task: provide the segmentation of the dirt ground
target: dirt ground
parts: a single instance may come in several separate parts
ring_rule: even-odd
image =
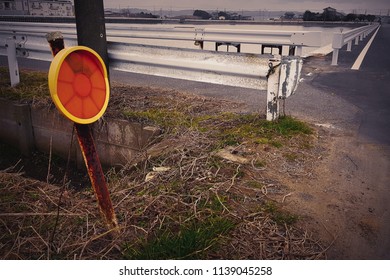
[[[331,246],[327,252],[329,259],[390,259],[390,147],[367,138],[359,133],[361,124],[365,119],[360,117],[364,112],[358,107],[339,97],[335,93],[336,89],[329,87],[323,87],[315,81],[319,75],[325,73],[343,71],[340,67],[331,67],[329,61],[322,57],[313,58],[305,63],[302,74],[303,80],[298,90],[298,95],[305,95],[300,101],[299,107],[309,112],[305,114],[298,113],[301,119],[317,126],[325,151],[318,160],[315,176],[306,181],[304,177],[298,182],[290,181],[293,194],[287,200],[288,208],[306,217],[305,225],[316,233]],[[311,108],[311,104],[317,103],[317,107]]]
[[[305,217],[305,227],[310,228],[320,236],[330,247],[327,253],[329,259],[390,259],[389,247],[390,237],[389,188],[389,163],[388,152],[382,148],[372,144],[359,143],[354,136],[337,129],[324,128],[320,130],[326,142],[327,151],[318,161],[316,176],[309,179],[302,178],[296,181],[289,180],[292,195],[286,200],[287,208]]]

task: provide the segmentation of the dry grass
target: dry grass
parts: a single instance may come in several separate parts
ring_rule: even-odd
[[[61,191],[61,187],[25,178],[21,175],[4,171],[0,173],[1,199],[1,251],[6,253],[1,257],[15,259],[75,259],[170,258],[238,259],[305,259],[324,258],[324,248],[308,233],[294,227],[295,216],[284,211],[275,198],[285,196],[287,190],[276,182],[271,182],[267,174],[267,167],[258,168],[251,164],[243,165],[219,158],[211,152],[212,140],[202,133],[190,131],[179,136],[187,139],[163,156],[151,157],[146,154],[144,160],[124,167],[120,170],[111,169],[106,174],[111,191],[111,195],[121,228],[121,233],[116,239],[106,232],[98,214],[96,202],[93,194],[89,188],[79,191],[68,187],[61,203],[58,227],[54,229],[57,205]],[[206,237],[205,246],[188,249],[190,253],[185,255],[178,255],[173,251],[144,254],[143,251],[150,250],[148,244],[164,248],[165,237],[176,238],[178,246],[182,246],[182,234],[185,230],[192,229],[196,232],[207,222],[219,227],[221,222],[232,224],[225,231]],[[56,233],[51,243],[51,235],[55,229]],[[144,180],[149,176],[153,175],[149,181]],[[202,237],[195,236],[194,241]]]
[[[7,259],[148,259],[324,259],[326,250],[310,233],[296,227],[297,216],[284,210],[282,203],[289,195],[288,187],[278,182],[281,173],[296,178],[313,176],[316,143],[310,129],[300,122],[287,118],[276,124],[269,124],[261,117],[255,115],[236,113],[242,108],[242,104],[199,97],[188,94],[149,88],[138,88],[115,84],[112,89],[113,94],[107,114],[160,126],[164,133],[137,158],[129,160],[128,164],[119,169],[110,169],[105,173],[120,226],[120,234],[115,237],[106,231],[99,215],[95,198],[88,185],[81,189],[74,188],[72,181],[66,181],[64,185],[55,185],[25,177],[22,173],[24,167],[19,164],[0,171],[0,258]],[[247,159],[245,163],[229,160],[216,155],[219,149],[226,149],[232,155]]]
[[[34,105],[43,106],[51,105],[51,101],[48,86],[47,77],[47,73],[40,72],[36,71],[20,71],[20,84],[15,87],[10,87],[9,75],[9,71],[7,67],[0,67],[0,97],[25,103],[29,103]]]
[[[1,202],[0,226],[2,234],[0,239],[2,258],[9,259],[109,259],[136,258],[194,258],[217,259],[301,259],[324,258],[324,248],[306,232],[296,229],[287,219],[276,222],[273,218],[276,210],[269,211],[267,193],[274,187],[261,178],[251,178],[251,185],[238,175],[241,168],[249,173],[253,167],[244,167],[219,160],[208,154],[196,155],[191,146],[187,146],[186,150],[178,149],[167,157],[148,160],[136,166],[124,168],[120,171],[111,170],[106,174],[111,188],[111,194],[121,229],[120,235],[114,238],[106,231],[98,213],[95,198],[90,189],[78,191],[69,188],[65,191],[60,206],[59,222],[56,230],[55,225],[59,196],[61,187],[26,178],[18,173],[0,172]],[[164,235],[180,238],[182,231],[197,225],[196,231],[206,223],[215,223],[218,227],[221,221],[230,222],[231,226],[223,233],[208,237],[207,247],[196,248],[184,256],[169,252],[164,255],[156,254],[150,256],[141,253],[147,248],[147,243],[162,240]],[[154,178],[145,183],[145,176],[156,166],[163,166],[172,168],[167,171],[156,173]],[[50,238],[55,230],[55,236]]]

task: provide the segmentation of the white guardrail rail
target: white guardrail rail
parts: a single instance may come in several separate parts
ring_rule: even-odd
[[[335,33],[333,37],[333,41],[332,46],[333,50],[332,61],[332,65],[337,65],[338,63],[339,50],[342,49],[347,43],[347,50],[349,53],[352,49],[352,45],[353,41],[355,41],[355,45],[358,45],[359,41],[361,41],[380,26],[379,24],[373,24],[369,25],[363,26],[359,28],[353,29],[344,33],[340,32],[341,33]]]
[[[117,40],[112,40],[112,35],[119,36],[125,36],[123,32],[108,30],[108,49],[110,68],[123,71],[203,82],[263,90],[267,90],[267,101],[266,116],[267,120],[276,120],[279,116],[279,101],[288,97],[294,93],[298,85],[302,64],[302,59],[296,56],[264,55],[207,51],[196,49],[189,49],[124,43]],[[19,77],[16,57],[23,57],[40,60],[51,61],[52,57],[49,45],[45,37],[48,32],[61,31],[64,36],[65,46],[69,47],[77,44],[75,27],[68,24],[56,24],[54,28],[45,24],[13,24],[0,24],[0,55],[8,55],[11,78],[11,85],[13,77],[17,84]],[[176,34],[159,32],[160,37],[182,39],[183,35],[180,30],[180,36]],[[200,38],[195,36],[187,40],[196,40]],[[278,33],[277,36],[285,37],[288,35],[282,35]],[[205,33],[200,37],[206,39]],[[183,32],[187,37],[189,32]],[[246,42],[251,41],[247,38]]]
[[[123,42],[124,39],[135,39],[187,41],[198,44],[202,49],[205,43],[214,43],[216,51],[220,45],[232,45],[237,47],[237,51],[240,52],[241,44],[254,45],[261,45],[263,53],[265,47],[270,47],[279,48],[281,56],[281,47],[285,46],[289,48],[288,55],[294,55],[301,56],[303,47],[320,47],[322,42],[322,33],[319,31],[273,31],[225,29],[212,28],[208,27],[200,28],[193,26],[184,26],[166,27],[163,25],[148,27],[150,26],[132,26],[128,24],[112,24],[108,23],[106,26],[107,40],[113,42]],[[14,22],[0,22],[0,32],[10,32],[34,34],[43,34],[54,31],[61,31],[64,37],[72,37],[76,38],[76,24],[56,23],[36,23]]]

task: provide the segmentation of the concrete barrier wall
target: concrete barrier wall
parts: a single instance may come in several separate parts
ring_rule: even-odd
[[[18,148],[25,155],[30,155],[36,149],[40,151],[48,153],[51,149],[53,153],[63,158],[67,158],[70,147],[71,158],[79,163],[83,162],[76,135],[74,135],[74,141],[71,145],[73,123],[61,115],[56,109],[42,108],[32,108],[27,104],[20,104],[6,100],[0,100],[0,140]],[[134,158],[147,147],[150,142],[160,133],[160,129],[153,127],[145,127],[138,123],[134,123],[124,120],[119,120],[106,118],[102,121],[97,122],[92,125],[92,129],[97,151],[102,165],[107,166],[125,165]]]

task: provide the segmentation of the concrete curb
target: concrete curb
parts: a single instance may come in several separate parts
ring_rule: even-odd
[[[33,108],[28,104],[22,104],[14,102],[8,100],[0,99],[0,140],[13,146],[19,149],[23,155],[30,156],[35,149],[47,153],[52,149],[52,153],[64,158],[68,157],[72,135],[72,131],[73,123],[64,117],[58,111],[45,108]],[[97,150],[102,165],[107,166],[112,166],[125,165],[146,149],[153,139],[160,134],[160,128],[144,126],[138,123],[134,123],[124,120],[107,118],[99,121],[92,125],[92,129]],[[78,163],[83,164],[81,152],[78,146],[76,136],[74,136],[71,152],[71,159]]]

